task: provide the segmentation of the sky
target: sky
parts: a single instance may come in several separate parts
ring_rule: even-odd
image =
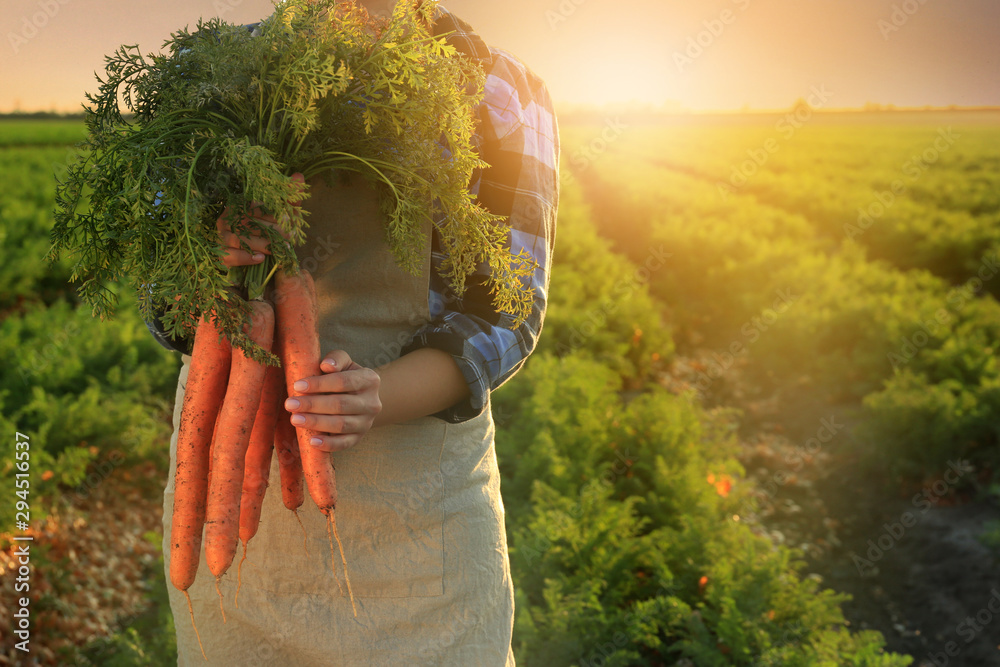
[[[470,23],[490,44],[513,52],[544,79],[558,105],[633,103],[697,110],[782,109],[803,98],[822,108],[851,108],[873,103],[903,106],[1000,105],[1000,0],[455,0],[441,3]],[[271,0],[0,0],[0,111],[79,110],[86,91],[96,90],[95,71],[103,71],[103,56],[123,44],[137,43],[145,51],[157,51],[171,31],[215,15],[239,24],[256,21],[271,12]]]

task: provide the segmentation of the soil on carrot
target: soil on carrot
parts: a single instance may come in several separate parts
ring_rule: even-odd
[[[914,656],[913,667],[1000,666],[1000,553],[986,545],[990,522],[1000,519],[1000,509],[969,491],[987,474],[957,459],[934,475],[922,480],[894,478],[863,472],[852,452],[858,418],[855,408],[834,404],[809,384],[762,387],[760,382],[750,380],[737,365],[710,387],[705,400],[712,404],[741,408],[741,462],[758,489],[744,506],[745,515],[761,534],[803,551],[807,574],[822,577],[822,586],[853,596],[842,608],[853,630],[873,629],[882,632],[889,651]],[[668,382],[683,383],[697,373],[697,356],[677,359]]]

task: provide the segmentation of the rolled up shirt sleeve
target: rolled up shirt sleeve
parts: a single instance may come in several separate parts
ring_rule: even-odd
[[[167,350],[190,355],[193,345],[193,339],[187,338],[174,338],[166,332],[158,317],[153,322],[146,321],[145,324],[156,341]]]
[[[543,82],[508,52],[490,48],[491,61],[486,68],[485,96],[481,105],[477,140],[481,157],[490,166],[474,174],[471,188],[480,203],[493,213],[505,217],[510,228],[510,251],[515,255],[523,249],[538,263],[530,282],[534,295],[530,315],[516,328],[512,315],[495,310],[486,282],[490,269],[484,263],[467,280],[467,290],[459,300],[441,277],[440,268],[444,259],[438,237],[433,237],[429,303],[430,323],[418,330],[409,344],[403,348],[403,354],[422,348],[437,348],[453,356],[471,389],[468,398],[435,416],[454,423],[470,420],[485,411],[490,394],[515,374],[535,347],[543,323],[547,300],[558,202],[559,137],[557,123],[550,96]]]

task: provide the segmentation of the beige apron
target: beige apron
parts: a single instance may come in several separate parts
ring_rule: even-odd
[[[514,665],[512,650],[513,599],[490,409],[479,417],[457,425],[433,417],[372,429],[355,448],[334,454],[339,494],[336,519],[357,606],[357,619],[352,614],[338,554],[333,572],[324,518],[308,495],[299,513],[308,534],[308,556],[299,524],[282,503],[277,462],[273,461],[258,534],[250,541],[237,608],[234,603],[239,555],[220,583],[227,621],[223,625],[213,579],[203,555],[197,577],[189,592],[205,652],[211,665],[456,665]],[[314,272],[319,298],[322,351],[344,349],[361,365],[375,367],[396,358],[412,332],[428,321],[429,250],[420,276],[400,271],[389,252],[373,191],[356,177],[345,178],[331,188],[315,183],[309,205],[309,240],[298,252],[303,266]],[[168,584],[178,641],[179,665],[204,665],[183,595]],[[167,574],[178,422],[189,358],[185,356],[177,390],[169,476],[164,498],[164,551]]]

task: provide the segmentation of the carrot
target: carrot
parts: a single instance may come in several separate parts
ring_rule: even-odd
[[[265,372],[265,377],[259,405],[254,421],[246,456],[240,505],[239,537],[243,544],[243,554],[239,564],[236,603],[238,608],[238,597],[241,584],[241,570],[243,562],[246,558],[248,542],[255,536],[258,531],[264,496],[268,485],[272,454],[274,447],[276,420],[278,416],[278,402],[284,395],[283,373],[281,367],[268,367]]]
[[[275,430],[274,448],[278,456],[283,502],[288,509],[295,511],[304,503],[304,495],[302,463],[299,452],[296,429],[290,422],[291,414],[284,409],[283,404],[287,394],[283,385],[281,393],[282,403],[279,407]]]
[[[287,392],[284,382],[282,383],[275,431],[274,448],[278,455],[279,469],[281,480],[283,504],[294,513],[302,531],[305,552],[308,557],[308,535],[297,510],[304,503],[303,471],[298,448],[296,429],[290,422],[291,414],[284,408]],[[274,345],[276,351],[282,350],[281,327],[276,325]]]
[[[314,282],[308,271],[302,270],[293,276],[280,269],[276,275],[276,301],[279,354],[284,365],[288,396],[292,397],[302,394],[295,390],[293,384],[300,379],[321,375],[321,352],[317,326],[318,308]],[[328,528],[337,539],[353,611],[356,617],[356,609],[348,575],[342,546],[336,531],[335,510],[337,499],[335,472],[332,456],[310,444],[311,438],[318,435],[316,431],[296,427],[297,436],[304,475],[311,498],[327,518]],[[331,559],[333,561],[333,543],[330,539]]]
[[[234,349],[230,377],[218,419],[215,442],[212,449],[212,476],[206,511],[206,561],[215,578],[218,591],[218,581],[232,563],[239,535],[240,500],[244,475],[246,454],[259,405],[267,367],[245,356],[242,350]],[[254,301],[252,325],[250,336],[253,341],[266,349],[270,349],[273,337],[274,315],[271,305],[263,301]]]
[[[265,378],[258,409],[254,422],[246,455],[240,509],[239,538],[245,544],[257,534],[265,492],[269,482],[269,474],[275,438],[279,396],[283,395],[283,376],[282,369],[278,367],[268,367],[265,372]]]
[[[298,447],[296,429],[290,422],[291,414],[283,407],[288,395],[286,385],[281,383],[274,438],[274,448],[278,456],[283,501],[286,507],[295,512],[304,503],[303,475],[302,464]],[[280,355],[284,345],[282,336],[283,334],[281,322],[276,322],[274,341],[274,350]],[[275,292],[276,301],[281,298],[281,292]],[[276,304],[277,313],[283,312]]]
[[[195,578],[200,558],[202,533],[205,518],[210,445],[223,395],[228,381],[232,352],[227,339],[221,338],[211,318],[203,317],[196,331],[185,390],[177,443],[175,482],[175,495],[171,525],[171,555],[170,574],[173,585],[184,592],[191,586]]]
[[[299,453],[296,430],[290,421],[291,415],[284,407],[284,402],[287,397],[287,392],[283,383],[281,389],[281,398],[275,431],[274,448],[278,456],[283,504],[294,513],[302,531],[305,551],[308,557],[308,535],[297,510],[304,503],[304,485],[302,463]]]
[[[193,625],[201,645],[200,636],[194,623],[193,611],[187,590],[194,582],[200,560],[202,535],[205,523],[210,445],[219,410],[229,377],[232,353],[228,340],[222,337],[210,317],[204,316],[195,333],[193,350],[184,395],[177,442],[174,503],[171,524],[171,545],[170,576],[172,584],[186,595]]]

